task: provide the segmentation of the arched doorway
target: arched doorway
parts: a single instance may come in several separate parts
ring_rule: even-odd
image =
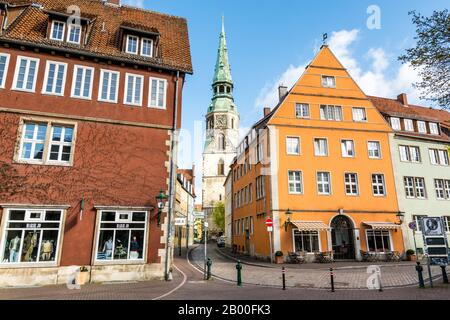
[[[354,226],[351,220],[347,216],[341,215],[334,218],[331,223],[332,233],[332,245],[334,252],[334,259],[339,260],[351,259],[355,259],[354,233]]]

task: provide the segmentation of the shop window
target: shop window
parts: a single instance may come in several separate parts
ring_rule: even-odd
[[[307,252],[312,253],[320,251],[319,242],[319,236],[317,231],[304,231],[294,230],[294,242],[295,248],[294,248],[296,252]]]
[[[96,260],[97,262],[110,261],[143,261],[144,257],[147,217],[147,212],[108,211],[101,212],[100,223],[98,230]]]
[[[1,264],[19,264],[23,265],[45,263],[49,263],[56,264],[58,257],[58,253],[61,235],[61,231],[63,212],[62,210],[28,209],[10,209],[7,213],[5,232],[2,242],[2,247]]]
[[[391,242],[390,233],[389,231],[373,230],[368,230],[366,231],[367,239],[367,243],[368,251],[373,252],[387,252],[391,251]]]

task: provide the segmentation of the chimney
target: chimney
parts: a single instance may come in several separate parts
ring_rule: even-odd
[[[397,96],[397,101],[398,101],[404,105],[404,106],[408,106],[407,94],[403,93],[401,93],[401,94]]]
[[[264,117],[265,117],[271,112],[271,108],[267,107],[265,107],[264,110]]]
[[[282,85],[281,84],[278,88],[279,96],[279,101],[281,102],[287,94],[288,90],[288,88],[286,86]]]

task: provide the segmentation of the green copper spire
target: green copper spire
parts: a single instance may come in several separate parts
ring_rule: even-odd
[[[233,97],[233,83],[229,61],[225,30],[224,19],[222,16],[222,29],[220,34],[218,54],[217,53],[217,58],[212,86],[213,90],[213,97],[210,105],[208,109],[208,113],[217,112],[232,112],[237,113]]]
[[[226,82],[232,84],[231,70],[230,69],[226,39],[225,27],[224,22],[224,17],[222,17],[222,30],[220,35],[219,46],[216,65],[215,68],[215,72],[213,80],[213,85],[219,82]]]

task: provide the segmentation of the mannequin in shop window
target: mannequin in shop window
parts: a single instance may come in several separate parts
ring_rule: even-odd
[[[11,240],[9,246],[9,262],[18,262],[20,245],[20,239],[18,235],[16,235],[16,237]]]
[[[41,247],[41,257],[40,261],[50,261],[52,256],[54,246],[53,245],[52,241],[48,240],[47,240],[45,241],[44,241]]]
[[[24,240],[23,250],[24,256],[23,262],[31,262],[34,260],[33,257],[33,253],[35,248],[37,244],[37,233],[35,232],[32,232],[28,233]]]
[[[105,257],[107,260],[111,259],[112,255],[113,244],[113,240],[111,236],[105,243],[103,247],[103,253],[105,253]]]
[[[131,260],[135,260],[139,259],[139,252],[141,249],[136,236],[133,236],[133,237],[130,243],[130,258]]]

